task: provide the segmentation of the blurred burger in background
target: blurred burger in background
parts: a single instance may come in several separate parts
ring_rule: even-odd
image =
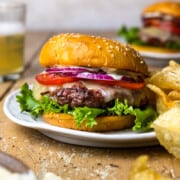
[[[119,31],[118,33],[119,35],[124,37],[128,43],[132,44],[133,47],[137,50],[143,51],[168,52],[180,52],[180,2],[176,1],[164,1],[162,2],[157,2],[146,7],[143,11],[141,15],[142,21],[142,27],[140,28],[133,27],[128,29],[126,27],[122,27]]]
[[[180,48],[180,2],[162,2],[151,5],[144,9],[142,16],[143,27],[140,32],[140,39],[150,45],[156,46],[160,46],[170,48]]]

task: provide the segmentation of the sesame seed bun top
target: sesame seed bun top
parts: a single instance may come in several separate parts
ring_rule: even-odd
[[[180,17],[180,2],[176,1],[166,1],[164,2],[159,2],[152,4],[148,6],[144,9],[142,14],[145,15],[143,14],[149,13],[156,12],[174,16],[176,17]]]
[[[142,58],[139,53],[129,46],[120,43],[111,39],[104,38],[81,34],[72,34],[66,33],[68,34],[60,34],[53,37],[48,40],[42,48],[40,54],[40,64],[46,67],[62,65],[67,66],[79,66],[92,67],[96,68],[101,67],[113,68],[138,72],[145,74],[148,74],[148,70],[147,66]]]

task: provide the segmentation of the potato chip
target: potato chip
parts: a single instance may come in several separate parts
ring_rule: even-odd
[[[139,157],[138,157],[132,166],[130,174],[129,180],[172,180],[171,178],[165,177],[164,177],[160,174],[147,166],[147,164],[148,156],[144,155],[143,155]]]
[[[175,101],[180,100],[180,91],[173,90],[168,93],[168,98],[172,100],[177,100]]]
[[[175,102],[170,99],[164,91],[155,85],[151,84],[148,84],[147,87],[153,91],[157,96],[156,103],[157,112],[160,114],[161,114],[168,110],[172,107],[173,107],[173,106]]]
[[[180,159],[180,103],[175,103],[173,107],[169,110],[162,114],[153,122],[152,126],[154,129],[156,133],[157,139],[159,140],[160,144],[166,148],[168,152],[174,155],[175,157]]]
[[[148,83],[153,84],[157,86],[162,89],[175,90],[180,91],[180,65],[174,61],[170,61],[169,66],[166,67],[160,71],[151,76],[151,77],[148,81]]]
[[[156,133],[157,139],[159,140],[160,144],[166,148],[168,152],[174,155],[175,157],[180,159],[180,65],[173,61],[170,61],[169,66],[158,72],[153,75],[147,83],[151,83],[147,85],[157,96],[157,100],[156,105],[158,113],[160,114],[158,118],[153,122],[152,126],[154,129]]]

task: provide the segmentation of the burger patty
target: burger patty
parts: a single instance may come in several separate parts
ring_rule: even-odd
[[[107,102],[107,99],[101,89],[102,88],[96,89],[89,89],[81,82],[79,81],[74,83],[71,87],[66,88],[62,87],[56,89],[56,90],[49,92],[49,95],[51,99],[57,99],[60,105],[68,104],[71,108],[76,107],[81,107],[86,106],[96,108],[102,108],[109,107],[114,104],[115,99],[117,98],[121,101],[127,100],[129,105],[136,106],[134,107],[139,107],[144,106],[148,104],[152,104],[154,99],[154,95],[149,89],[145,88],[140,89],[136,90],[122,88],[118,87],[119,88],[110,87],[111,89],[111,97]]]

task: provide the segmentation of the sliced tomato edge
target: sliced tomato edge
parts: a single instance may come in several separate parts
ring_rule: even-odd
[[[145,83],[143,82],[131,82],[120,80],[103,80],[89,79],[81,78],[77,78],[66,76],[60,76],[60,75],[58,76],[62,78],[61,80],[64,81],[60,83],[60,80],[57,80],[59,82],[55,82],[56,80],[50,81],[52,82],[47,82],[47,80],[45,80],[47,78],[46,75],[48,74],[44,74],[43,73],[36,75],[35,78],[40,84],[47,85],[61,85],[65,83],[76,82],[74,81],[85,80],[91,82],[95,82],[99,84],[105,85],[109,85],[113,86],[131,89],[140,89],[144,87],[145,85]],[[44,81],[40,80],[39,76],[45,75],[44,76]]]

